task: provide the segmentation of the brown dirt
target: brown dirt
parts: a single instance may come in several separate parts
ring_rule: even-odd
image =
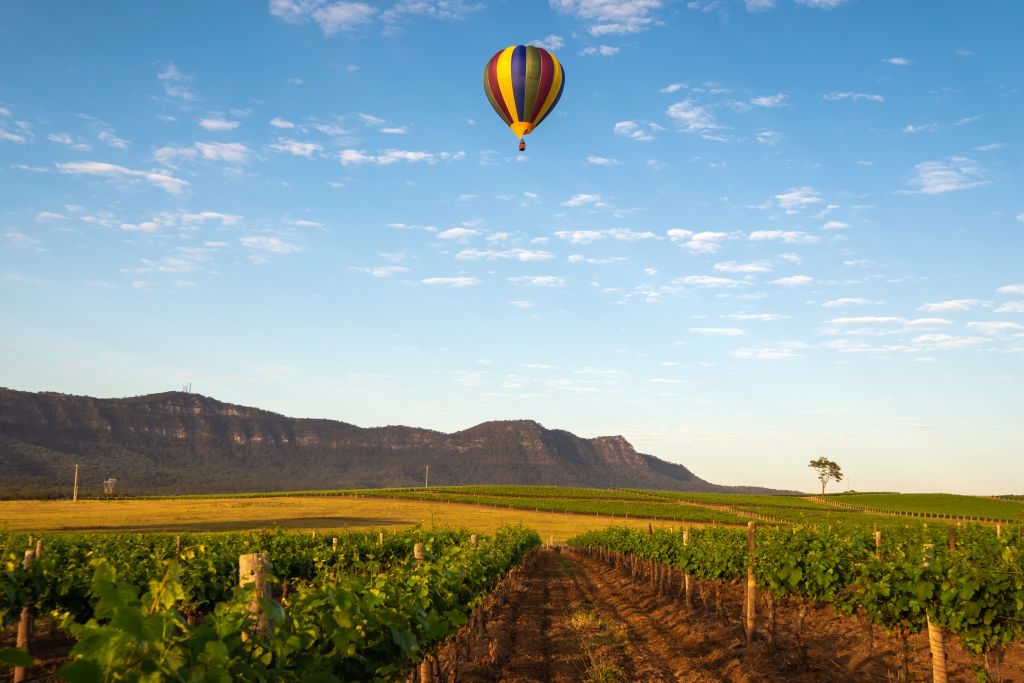
[[[660,584],[651,583],[646,565],[634,579],[631,566],[615,567],[579,552],[537,551],[518,572],[511,576],[472,616],[457,636],[438,651],[434,668],[434,681],[573,682],[585,681],[788,682],[801,683],[883,681],[896,681],[896,640],[875,627],[870,641],[864,622],[856,617],[834,614],[829,607],[811,607],[803,627],[808,657],[801,657],[793,635],[798,606],[795,602],[776,605],[775,647],[767,643],[766,602],[763,598],[757,604],[758,623],[753,644],[747,647],[741,620],[743,588],[733,583],[721,589],[725,621],[716,619],[712,586],[704,586],[709,606],[704,607],[695,588],[693,612],[686,612],[681,595],[682,574],[677,570],[659,569]],[[947,643],[948,681],[975,681],[980,658],[969,658],[952,636]],[[931,660],[926,633],[911,637],[909,667],[911,680],[931,680]],[[1008,648],[1001,672],[1006,681],[1024,682],[1024,645],[1015,642]]]

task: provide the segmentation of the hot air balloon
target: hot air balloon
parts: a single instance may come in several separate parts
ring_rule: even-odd
[[[483,75],[484,88],[492,107],[519,139],[519,151],[525,151],[525,137],[549,115],[560,99],[564,86],[564,74],[561,64],[554,55],[540,47],[519,45],[508,47],[496,53],[487,63]]]

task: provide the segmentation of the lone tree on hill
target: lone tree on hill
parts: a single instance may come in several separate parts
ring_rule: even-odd
[[[826,485],[828,481],[833,480],[837,482],[841,481],[843,477],[840,467],[838,464],[824,457],[821,457],[816,460],[810,461],[809,467],[816,471],[822,487],[822,495],[824,494]]]

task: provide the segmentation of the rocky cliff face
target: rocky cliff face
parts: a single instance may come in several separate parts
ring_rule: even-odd
[[[431,484],[532,484],[712,491],[753,491],[748,488],[719,487],[699,479],[682,466],[639,453],[621,436],[585,439],[526,420],[488,422],[453,434],[399,426],[362,428],[339,421],[291,418],[255,408],[226,404],[201,395],[173,392],[131,398],[109,399],[0,389],[0,495],[60,495],[70,491],[75,463],[80,466],[80,488],[85,495],[100,492],[103,479],[117,478],[116,492],[122,494],[304,490],[422,485],[425,466],[430,465]]]

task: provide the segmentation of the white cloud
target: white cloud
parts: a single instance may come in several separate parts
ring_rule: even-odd
[[[236,164],[247,163],[250,151],[243,143],[208,143],[196,142],[195,146],[199,152],[203,159],[219,161]]]
[[[785,286],[800,286],[809,284],[813,282],[813,278],[808,276],[800,275],[795,276],[790,276],[771,281],[771,284],[777,284]]]
[[[91,145],[80,141],[76,141],[69,133],[61,133],[59,134],[50,134],[46,137],[50,141],[66,145],[72,149],[79,151],[89,151],[92,149]]]
[[[975,337],[955,337],[947,334],[939,333],[932,333],[918,336],[911,340],[911,343],[925,348],[939,350],[952,350],[966,347],[976,345],[984,341],[984,339]]]
[[[714,269],[718,271],[734,273],[746,273],[746,274],[771,272],[771,268],[767,263],[763,261],[748,263],[741,263],[734,261],[728,261],[714,264]]]
[[[620,51],[620,48],[603,45],[596,47],[590,46],[581,50],[579,54],[588,56],[591,55],[612,56],[616,54]]]
[[[490,250],[466,249],[455,255],[455,258],[461,260],[515,260],[523,262],[533,262],[547,260],[554,258],[554,254],[541,250],[531,250],[519,248],[504,250]]]
[[[904,324],[908,321],[902,317],[888,316],[859,316],[853,317],[832,318],[831,323],[839,325],[866,324]]]
[[[513,301],[509,301],[508,304],[514,307],[521,308],[531,308],[535,306],[535,302],[520,300],[515,300]]]
[[[551,6],[560,13],[572,15],[586,23],[588,32],[592,35],[624,34],[642,32],[658,22],[650,15],[663,4],[658,0],[550,0]]]
[[[746,335],[746,332],[738,328],[689,328],[689,332],[696,334],[707,336],[741,336]]]
[[[292,243],[286,242],[276,237],[260,235],[241,237],[239,241],[244,247],[279,254],[287,254],[301,252],[303,248]]]
[[[604,238],[605,234],[601,231],[589,230],[578,230],[574,231],[558,231],[554,234],[559,238],[574,244],[588,244]]]
[[[931,124],[913,125],[908,125],[903,128],[903,132],[909,133],[932,132],[937,132],[940,128],[939,124],[935,123],[929,123]]]
[[[482,284],[482,281],[475,277],[434,277],[423,279],[419,282],[429,286],[445,286],[455,288],[461,288],[475,286]]]
[[[379,132],[386,134],[402,135],[407,133],[408,131],[407,127],[402,126],[400,127],[383,127],[379,129]]]
[[[809,348],[808,344],[801,342],[778,342],[774,346],[770,346],[761,348],[743,348],[732,351],[730,355],[736,358],[745,359],[772,360],[778,360],[799,358],[803,355],[799,351]]]
[[[824,9],[832,9],[839,6],[848,0],[796,0],[797,4],[802,4],[813,8]]]
[[[192,77],[181,72],[173,62],[169,62],[163,71],[156,76],[162,83],[166,93],[170,96],[189,102],[198,100],[198,97],[188,88],[193,79]]]
[[[821,241],[817,236],[807,234],[800,231],[764,230],[750,232],[749,239],[755,241],[761,241],[778,240],[784,243],[795,244],[814,244]]]
[[[665,233],[671,241],[681,243],[686,248],[696,253],[717,253],[723,246],[722,241],[734,238],[729,234],[720,232],[706,231],[696,233],[683,229],[670,229]]]
[[[128,181],[141,178],[173,195],[180,195],[189,184],[187,181],[176,178],[162,171],[142,171],[129,169],[122,166],[101,162],[70,162],[55,164],[61,173],[73,175],[94,175],[124,181]]]
[[[775,0],[745,0],[745,5],[748,12],[754,12],[770,10],[775,8],[776,4]]]
[[[220,118],[207,118],[200,120],[199,125],[203,128],[210,131],[223,131],[232,130],[236,128],[240,125],[238,121],[232,121]]]
[[[285,152],[298,156],[302,156],[306,158],[311,158],[315,155],[323,151],[322,145],[315,143],[297,141],[288,139],[280,138],[278,143],[269,145],[270,148],[278,151]]]
[[[848,223],[837,221],[829,221],[822,225],[821,230],[829,231],[834,230],[841,230],[846,229],[852,227]]]
[[[1009,332],[1017,332],[1024,331],[1024,325],[1012,322],[1004,321],[989,321],[985,322],[967,322],[966,329],[989,335],[996,335]]]
[[[0,140],[5,140],[10,142],[21,143],[27,142],[27,138],[25,136],[19,135],[0,129]]]
[[[557,50],[565,46],[565,42],[559,35],[551,34],[542,39],[531,41],[530,44],[551,51]]]
[[[699,287],[708,288],[735,287],[748,285],[749,283],[745,281],[719,277],[700,275],[702,276],[687,276],[682,279],[683,284]]]
[[[952,157],[947,161],[931,161],[919,163],[915,167],[916,175],[908,182],[911,185],[921,189],[914,191],[925,194],[938,194],[958,190],[967,189],[987,184],[984,172],[978,164],[972,160],[964,157]]]
[[[38,222],[50,220],[66,220],[68,217],[61,214],[45,211],[37,213],[35,220]]]
[[[199,152],[193,148],[184,148],[178,147],[166,146],[156,150],[153,155],[155,160],[160,164],[174,168],[180,160],[186,161],[190,161],[198,158]]]
[[[966,311],[982,304],[982,301],[975,299],[956,299],[941,302],[931,303],[926,303],[919,307],[919,310],[930,312],[943,312]]]
[[[995,312],[1000,313],[1024,313],[1024,301],[1011,301],[1003,304],[995,309]]]
[[[827,301],[823,306],[828,307],[839,307],[865,305],[871,303],[869,300],[863,298],[847,297]]]
[[[437,153],[430,153],[422,151],[411,151],[392,149],[386,150],[379,155],[368,155],[362,150],[346,149],[339,152],[339,159],[343,165],[355,165],[368,164],[382,166],[386,166],[402,161],[410,163],[424,162],[432,165],[438,161],[456,161],[465,157],[465,153],[461,151],[454,153],[445,152]]]
[[[465,240],[472,237],[480,235],[480,231],[470,228],[460,227],[456,227],[441,232],[436,236],[440,239],[453,240]]]
[[[806,207],[822,201],[817,190],[812,187],[806,186],[798,188],[792,188],[786,193],[775,196],[779,207],[786,211],[787,214],[794,214]]]
[[[704,107],[699,105],[688,99],[669,106],[666,111],[667,115],[677,121],[686,132],[702,132],[719,128],[710,112]]]
[[[403,266],[393,265],[391,266],[381,266],[370,269],[370,271],[374,277],[383,278],[391,277],[400,273],[409,271],[409,268]]]
[[[564,279],[557,276],[519,276],[515,277],[509,277],[508,280],[516,284],[541,287],[550,287],[563,286],[566,284]]]
[[[1024,284],[1014,284],[1001,287],[997,289],[998,292],[1006,294],[1024,295]]]
[[[756,133],[755,138],[761,143],[770,146],[776,145],[783,137],[781,133],[776,131],[763,131]]]
[[[616,166],[623,164],[619,160],[597,156],[588,156],[586,160],[588,163],[601,166]]]
[[[575,207],[591,204],[596,204],[600,205],[601,200],[601,196],[597,194],[577,194],[572,196],[569,200],[562,202],[562,206]]]
[[[305,23],[311,20],[319,25],[324,35],[329,36],[344,31],[352,31],[373,21],[377,10],[366,3],[352,2],[335,2],[327,5],[326,0],[271,0],[269,8],[271,15],[289,23]]]
[[[751,99],[750,104],[755,106],[769,108],[784,106],[787,95],[783,93],[778,93],[770,96],[763,96]]]
[[[851,92],[837,92],[834,93],[823,95],[823,99],[828,101],[853,100],[866,100],[876,102],[884,102],[884,97],[880,95]]]
[[[784,319],[788,319],[789,316],[778,314],[770,314],[766,313],[764,314],[723,314],[721,317],[739,320],[746,320],[771,321]]]
[[[673,93],[681,89],[689,87],[686,83],[673,83],[659,90],[659,92],[666,93]]]
[[[283,118],[279,117],[274,117],[270,122],[271,125],[278,128],[286,129],[290,129],[295,128],[295,124]]]
[[[660,129],[657,125],[648,123],[629,121],[622,121],[616,123],[612,129],[615,134],[639,141],[651,141],[655,139],[654,132]]]
[[[908,66],[913,62],[910,59],[901,57],[895,57],[893,58],[883,59],[882,61],[889,64],[903,66]]]

